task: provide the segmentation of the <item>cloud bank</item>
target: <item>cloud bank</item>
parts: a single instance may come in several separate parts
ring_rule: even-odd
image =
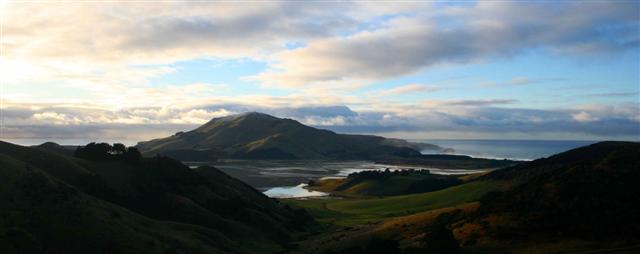
[[[355,111],[346,106],[266,107],[247,104],[223,104],[209,105],[198,108],[173,109],[156,107],[123,109],[117,111],[77,108],[54,105],[37,108],[30,108],[14,105],[5,109],[5,121],[11,123],[4,128],[4,137],[11,138],[49,137],[60,139],[77,139],[97,137],[113,139],[142,140],[166,136],[179,131],[189,130],[214,118],[247,111],[258,111],[282,117],[291,118],[315,127],[347,133],[366,133],[390,136],[400,135],[424,138],[437,138],[443,133],[449,133],[450,138],[455,138],[455,132],[463,133],[467,132],[487,136],[497,137],[510,132],[514,137],[551,138],[560,133],[574,137],[580,136],[587,139],[637,139],[640,135],[640,106],[631,104],[618,106],[590,105],[569,109],[541,110],[495,107],[488,103],[454,101],[441,103],[436,106],[410,106],[371,111]],[[449,105],[484,105],[480,107],[453,107]],[[458,134],[458,138],[467,136]]]

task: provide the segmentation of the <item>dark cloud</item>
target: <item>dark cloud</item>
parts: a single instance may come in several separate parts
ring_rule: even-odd
[[[153,16],[140,21],[143,25],[130,27],[131,31],[124,31],[129,36],[119,47],[123,49],[142,50],[169,50],[185,47],[195,48],[212,46],[233,48],[268,49],[272,47],[282,47],[288,41],[333,36],[339,33],[353,32],[357,27],[358,21],[337,11],[356,7],[354,3],[344,3],[339,6],[316,4],[318,8],[323,8],[327,12],[318,12],[309,6],[286,1],[281,2],[255,3],[248,5],[225,3],[199,5],[204,10],[212,10],[191,15],[182,15],[175,17]],[[215,9],[229,9],[226,15]],[[195,7],[191,5],[184,5],[188,9]]]
[[[79,144],[92,141],[98,141],[125,142],[131,145],[137,142],[167,136],[179,131],[190,130],[199,125],[177,124],[102,124],[68,125],[41,124],[43,125],[5,125],[3,128],[3,140],[25,140],[34,139],[39,141],[31,143],[34,144],[46,141],[54,141],[69,144],[63,140],[78,140]]]

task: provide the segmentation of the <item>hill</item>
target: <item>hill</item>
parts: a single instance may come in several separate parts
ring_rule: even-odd
[[[330,193],[334,195],[354,197],[363,196],[387,196],[419,193],[435,191],[463,183],[457,176],[439,175],[433,174],[428,170],[418,170],[408,169],[410,170],[390,171],[364,171],[349,174],[346,178],[330,178],[320,179],[316,181],[309,181],[307,188],[310,189]]]
[[[509,181],[512,187],[505,191],[494,193],[483,198],[480,214],[487,216],[506,215],[517,218],[518,230],[526,229],[529,233],[560,235],[570,235],[588,239],[605,239],[624,240],[629,238],[639,240],[633,236],[640,236],[640,223],[631,223],[640,221],[640,162],[640,143],[626,142],[603,142],[580,148],[528,163],[493,172],[482,179]]]
[[[303,211],[293,209],[265,196],[260,192],[212,167],[188,168],[177,161],[166,157],[141,158],[135,149],[122,146],[118,150],[106,144],[90,144],[91,151],[78,149],[75,154],[80,158],[49,151],[46,147],[23,147],[0,141],[0,253],[266,253],[282,251],[293,233],[302,231],[313,224],[313,220]],[[109,152],[99,155],[102,148]]]
[[[318,129],[304,125],[292,119],[283,119],[255,112],[216,118],[193,130],[186,132],[179,132],[172,136],[140,143],[136,146],[145,155],[163,154],[182,160],[212,160],[218,158],[253,159],[358,159],[371,160],[375,159],[413,156],[420,155],[419,150],[426,149],[439,150],[438,146],[427,144],[413,143],[397,139],[389,139],[377,136],[337,134],[331,131]]]
[[[39,145],[33,147],[36,147],[41,148],[49,151],[64,155],[72,156],[77,147],[75,146],[63,146],[53,142],[46,142]]]
[[[537,160],[498,170],[481,176],[473,177],[467,183],[432,192],[377,198],[366,197],[350,198],[331,198],[311,200],[286,200],[290,204],[307,208],[318,220],[329,225],[330,229],[301,243],[304,253],[371,253],[373,247],[383,245],[388,247],[386,253],[634,253],[640,252],[640,202],[640,156],[640,143],[626,142],[602,142]]]

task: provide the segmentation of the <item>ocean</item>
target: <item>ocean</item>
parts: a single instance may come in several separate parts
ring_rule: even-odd
[[[421,142],[433,144],[446,148],[450,148],[454,150],[448,154],[468,155],[472,157],[481,158],[503,159],[526,160],[532,160],[549,156],[572,149],[598,142],[599,141],[583,141],[561,140],[446,140],[411,140],[417,142]],[[421,151],[425,154],[436,154],[439,152],[431,151]]]

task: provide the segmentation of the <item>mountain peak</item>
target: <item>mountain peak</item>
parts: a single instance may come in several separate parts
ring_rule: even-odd
[[[253,112],[247,112],[230,115],[219,117],[212,118],[212,119],[203,125],[198,128],[200,130],[207,129],[212,126],[216,126],[220,124],[224,124],[228,123],[241,121],[255,119],[281,119],[264,113],[252,111]]]
[[[247,112],[230,115],[225,116],[221,117],[217,117],[210,120],[209,123],[220,122],[224,122],[233,121],[241,119],[280,119],[280,118],[264,113],[253,111],[249,111],[251,112]]]
[[[286,118],[280,118],[259,112],[247,112],[239,114],[216,118],[201,126],[191,131],[178,133],[167,138],[157,139],[146,142],[140,142],[137,146],[144,154],[151,155],[159,153],[170,154],[180,158],[183,154],[202,154],[207,158],[273,159],[364,159],[394,157],[400,154],[420,154],[411,142],[386,139],[382,137],[361,135],[345,135],[326,130],[317,129],[303,124],[295,120]]]
[[[243,118],[241,117],[248,118],[264,118],[277,119],[281,119],[279,118],[265,113],[254,111],[250,111],[252,112],[239,113],[241,114],[231,115],[234,116],[237,118]]]

